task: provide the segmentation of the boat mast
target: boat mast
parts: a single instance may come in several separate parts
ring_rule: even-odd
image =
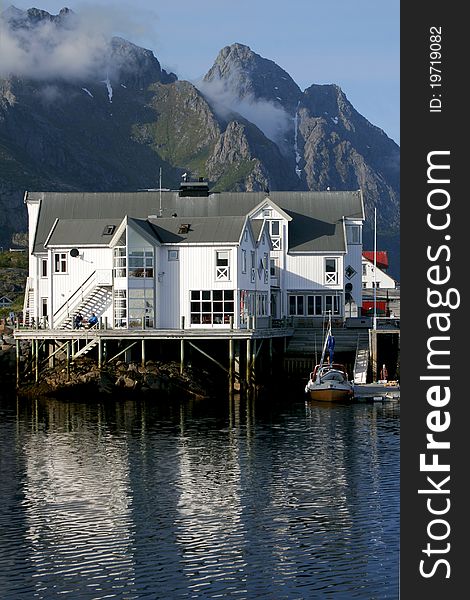
[[[329,318],[328,325],[323,348],[321,357],[319,365],[319,367],[322,367],[324,361],[326,350],[328,344],[328,340],[331,334],[331,311],[329,311]]]

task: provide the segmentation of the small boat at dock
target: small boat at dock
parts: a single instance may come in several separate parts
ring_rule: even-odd
[[[305,392],[312,400],[332,402],[347,402],[353,400],[354,396],[354,388],[353,383],[349,381],[345,367],[340,363],[333,362],[334,346],[334,339],[331,329],[331,314],[328,326],[320,362],[309,375],[309,379],[305,387]],[[328,350],[329,358],[324,360]]]

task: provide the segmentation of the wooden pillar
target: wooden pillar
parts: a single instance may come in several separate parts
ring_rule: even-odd
[[[141,363],[142,367],[145,367],[146,360],[145,349],[145,338],[143,338],[141,342]]]
[[[273,357],[273,339],[271,336],[269,339],[269,375],[272,376],[273,374],[273,363],[272,365]]]
[[[230,337],[229,340],[229,388],[230,394],[233,390],[234,386],[234,341],[232,337]]]
[[[66,345],[66,364],[67,380],[71,379],[70,378],[70,346],[71,342],[67,340]]]
[[[234,380],[233,384],[234,390],[239,391],[240,389],[240,340],[235,340],[234,343]]]
[[[251,339],[248,338],[246,342],[246,372],[245,379],[247,387],[250,387],[251,383]]]
[[[257,344],[257,340],[255,339],[253,340],[252,349],[252,353],[251,370],[251,375],[252,383],[256,383],[256,360]]]
[[[103,354],[102,341],[100,336],[98,339],[98,367],[100,371],[102,369],[103,359]]]
[[[38,383],[39,379],[39,341],[37,338],[35,341],[36,345],[35,360],[35,382]]]
[[[20,342],[17,338],[16,343],[16,386],[19,387],[20,373]]]
[[[184,349],[185,351],[184,344],[184,340],[183,337],[180,341],[180,374],[183,374],[184,368]]]
[[[53,342],[49,342],[48,345],[48,364],[49,368],[54,368],[55,366],[55,356],[54,352],[55,350],[55,346]]]

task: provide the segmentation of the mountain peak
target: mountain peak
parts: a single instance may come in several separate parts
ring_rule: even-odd
[[[203,79],[205,84],[222,84],[225,89],[230,91],[233,96],[241,100],[248,97],[257,100],[266,100],[276,106],[281,105],[290,112],[294,111],[302,91],[288,73],[271,60],[264,58],[253,51],[250,47],[240,43],[235,43],[223,48],[219,53],[213,65]]]

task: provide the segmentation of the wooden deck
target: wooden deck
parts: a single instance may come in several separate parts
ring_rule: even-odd
[[[293,328],[288,327],[282,328],[236,329],[215,329],[211,328],[203,329],[105,329],[75,329],[71,330],[57,329],[40,329],[20,328],[14,330],[13,334],[16,340],[49,340],[64,341],[73,339],[86,340],[98,339],[119,340],[180,340],[188,339],[211,340],[236,339],[251,340],[289,337],[293,335]]]

